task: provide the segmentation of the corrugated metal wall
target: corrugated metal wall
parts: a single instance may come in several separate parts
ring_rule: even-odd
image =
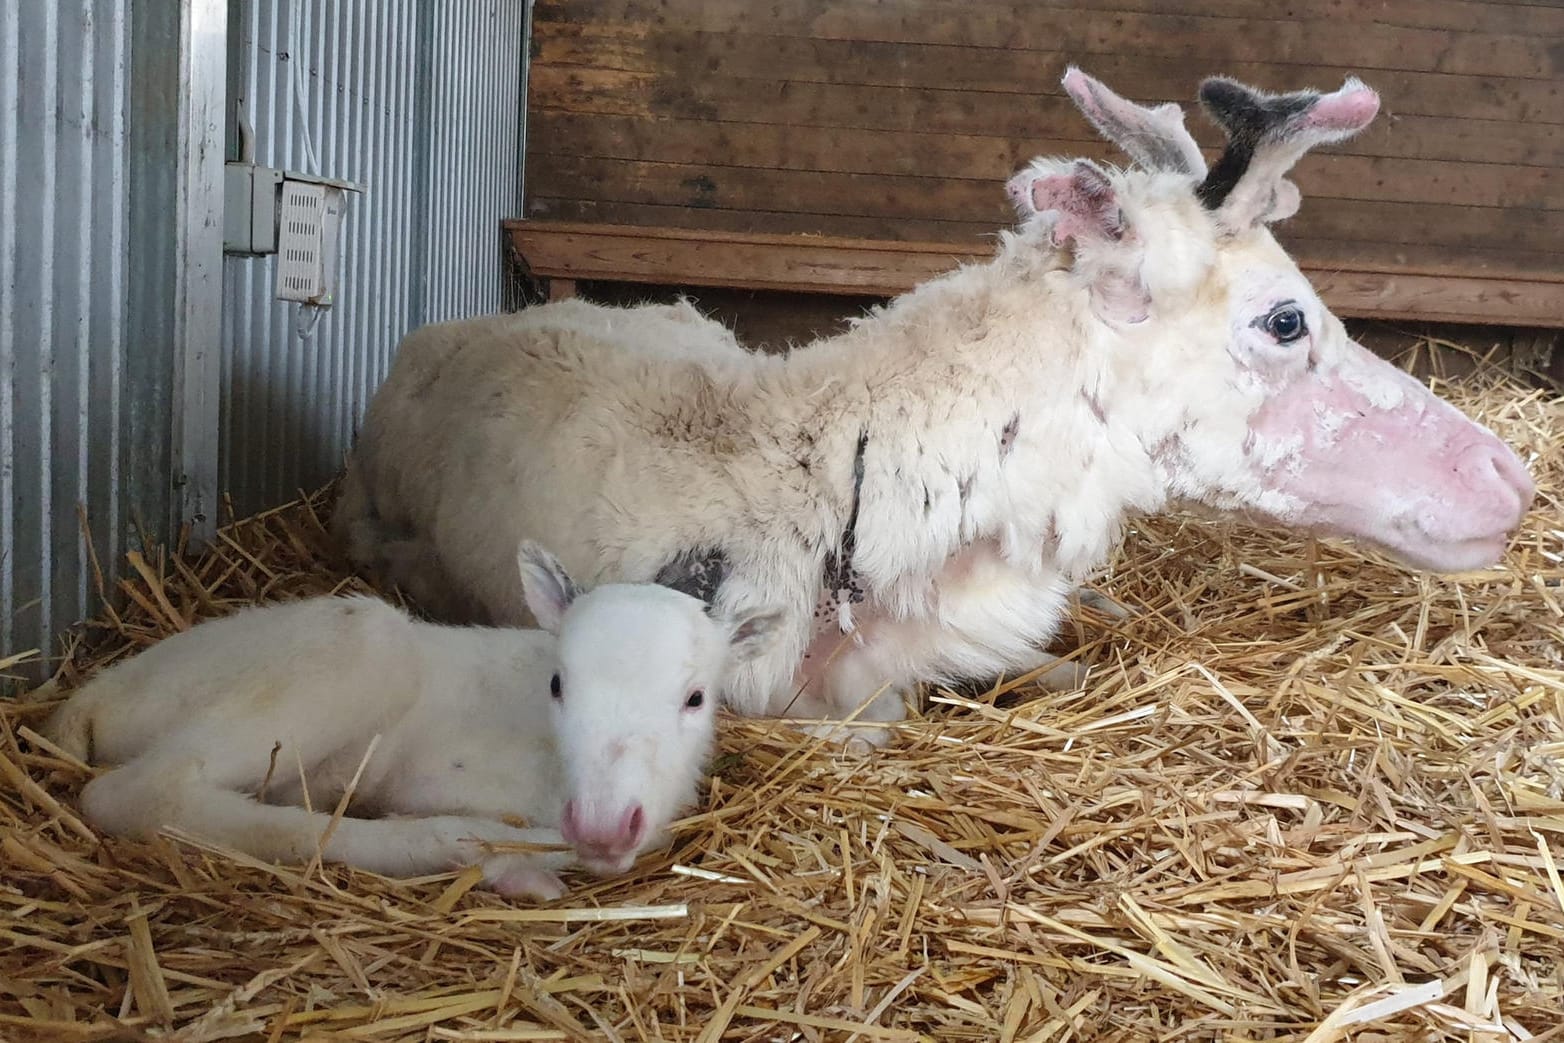
[[[291,170],[310,169],[304,145],[306,126],[323,176],[353,181],[365,189],[347,205],[337,301],[306,334],[311,312],[274,301],[274,258],[228,258],[224,276],[223,433],[220,481],[240,515],[275,504],[328,479],[341,463],[368,398],[384,377],[397,341],[408,330],[427,321],[500,310],[502,278],[499,220],[519,211],[518,159],[525,0],[235,0],[229,22],[240,35],[237,87],[254,132],[256,162]],[[290,77],[294,62],[303,62],[303,112],[293,98]]]
[[[526,0],[460,0],[436,4],[427,40],[430,159],[426,241],[428,250],[420,322],[435,322],[499,310],[502,304],[500,219],[521,214],[519,157],[521,152],[523,41]]]
[[[188,369],[207,341],[189,328],[190,310],[208,308],[194,262],[206,263],[207,244],[181,240],[181,203],[212,188],[193,164],[209,156],[205,109],[190,112],[195,62],[207,89],[212,35],[221,40],[223,0],[186,4],[156,0],[0,0],[0,664],[29,649],[57,653],[56,635],[94,610],[94,555],[111,581],[136,531],[167,541],[187,503],[175,488],[189,461],[180,446],[220,439],[220,479],[241,514],[275,504],[333,474],[401,335],[418,324],[503,306],[499,218],[519,211],[518,160],[526,0],[227,0],[231,89],[245,104],[260,163],[304,169],[303,129],[311,130],[320,173],[357,182],[366,190],[347,207],[337,305],[301,336],[296,308],[275,303],[273,260],[229,258],[224,261],[220,419],[192,413]],[[296,63],[304,73],[302,113],[291,100],[289,72]],[[81,537],[77,505],[85,507],[93,538],[90,549]],[[290,43],[289,15],[298,11],[297,45]]]
[[[115,563],[123,548],[127,503],[122,465],[127,323],[127,149],[129,0],[51,0],[0,4],[0,659],[32,648],[53,652],[53,634],[88,611],[92,569],[77,517],[77,504],[86,506],[99,561]]]

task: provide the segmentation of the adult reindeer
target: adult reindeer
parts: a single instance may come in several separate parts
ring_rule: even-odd
[[[1139,163],[1119,172],[1082,160],[1038,159],[1008,183],[1024,221],[988,262],[938,277],[856,323],[850,331],[773,358],[741,354],[727,332],[684,306],[617,309],[574,302],[422,329],[405,338],[389,380],[370,407],[336,520],[352,554],[428,600],[507,624],[524,621],[523,594],[506,562],[521,538],[540,539],[589,582],[655,579],[701,595],[731,613],[780,602],[790,613],[772,652],[737,666],[725,695],[738,712],[840,719],[871,698],[860,719],[884,724],[903,717],[903,692],[918,681],[986,677],[1040,667],[1072,588],[1111,553],[1128,518],[1186,502],[1292,529],[1356,537],[1422,569],[1463,570],[1495,562],[1534,496],[1525,467],[1505,445],[1414,380],[1352,341],[1266,227],[1296,211],[1300,194],[1283,175],[1311,147],[1351,136],[1376,115],[1378,96],[1353,78],[1337,92],[1267,95],[1226,79],[1206,80],[1199,96],[1230,140],[1209,171],[1176,106],[1139,107],[1073,68],[1063,85],[1088,119]]]

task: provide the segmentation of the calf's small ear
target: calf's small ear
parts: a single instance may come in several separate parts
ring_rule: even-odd
[[[745,661],[756,657],[770,647],[772,641],[781,629],[785,616],[782,611],[772,608],[764,608],[728,617],[730,655],[737,661]]]
[[[558,634],[566,610],[579,594],[580,590],[559,561],[539,544],[529,540],[521,542],[517,559],[526,604],[541,628],[551,633]]]

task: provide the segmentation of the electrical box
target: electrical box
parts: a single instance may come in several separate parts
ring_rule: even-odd
[[[276,253],[276,298],[323,307],[333,305],[338,277],[340,234],[347,193],[361,191],[353,183],[231,161],[225,171],[224,252],[252,256]]]
[[[278,214],[276,293],[278,299],[329,307],[334,301],[339,235],[344,193],[339,187],[284,178]]]
[[[260,255],[274,252],[276,248],[277,224],[277,199],[284,175],[282,171],[252,164],[230,162],[225,165],[224,232],[224,251],[229,254]]]

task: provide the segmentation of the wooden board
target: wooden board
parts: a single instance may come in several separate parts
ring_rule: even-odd
[[[991,252],[943,243],[911,242],[795,234],[713,232],[601,224],[512,220],[505,223],[510,243],[533,275],[569,281],[594,280],[892,297],[963,263],[985,259]],[[1543,325],[1550,315],[1564,314],[1564,281],[1527,281],[1305,269],[1324,300],[1338,315],[1474,323],[1502,311],[1514,325]]]
[[[1299,215],[1275,230],[1303,267],[1333,280],[1331,294],[1368,314],[1564,325],[1564,308],[1547,285],[1564,281],[1564,6],[1493,0],[1224,0],[769,0],[764,4],[712,4],[698,0],[536,0],[529,94],[526,214],[541,219],[754,234],[825,233],[866,240],[935,242],[960,251],[980,250],[1012,218],[1001,189],[1007,176],[1036,154],[1079,155],[1119,163],[1124,158],[1092,131],[1058,86],[1065,65],[1073,61],[1133,99],[1182,102],[1201,147],[1215,156],[1222,139],[1191,101],[1201,76],[1222,72],[1269,89],[1332,88],[1355,73],[1382,92],[1383,115],[1360,137],[1308,156],[1294,172],[1305,198]]]

